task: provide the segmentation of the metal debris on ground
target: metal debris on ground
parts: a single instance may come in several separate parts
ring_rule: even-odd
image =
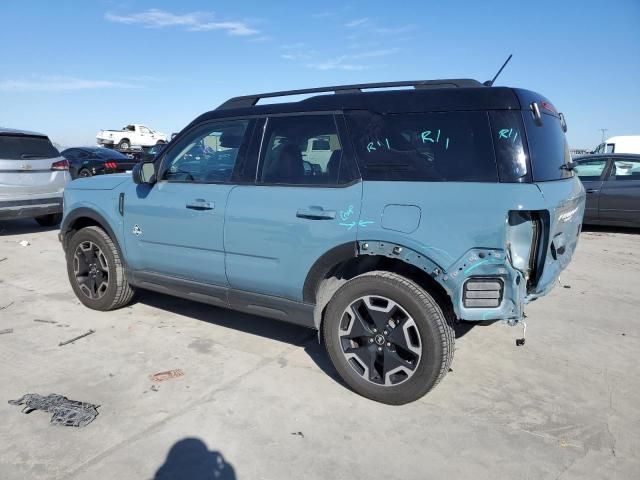
[[[302,438],[304,438],[304,434],[300,431],[296,432],[292,432],[291,435],[300,436]]]
[[[56,324],[57,322],[52,320],[40,319],[35,319],[32,321],[36,322],[45,323]]]
[[[184,372],[178,368],[173,370],[165,371],[150,375],[149,379],[154,382],[160,382],[179,377],[184,376]]]
[[[63,346],[74,342],[79,339],[83,338],[96,332],[92,329],[82,334],[71,339],[63,342],[59,342],[59,346]]]
[[[0,310],[4,310],[11,306],[14,302],[13,301],[1,307],[0,306]]]
[[[0,330],[0,334],[6,334],[13,333],[13,328],[10,328],[6,329]]]
[[[27,240],[23,240],[19,242],[18,242],[21,246],[25,247],[30,245],[30,242]]]
[[[100,406],[84,402],[70,400],[62,395],[52,394],[45,396],[37,394],[27,394],[17,400],[9,400],[8,403],[12,405],[25,405],[22,412],[27,414],[35,410],[41,410],[54,414],[49,422],[55,425],[83,427],[92,422],[98,414],[97,409]]]

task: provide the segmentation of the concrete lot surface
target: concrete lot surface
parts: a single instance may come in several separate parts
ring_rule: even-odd
[[[640,233],[596,229],[583,234],[575,259],[552,294],[528,306],[527,345],[517,348],[513,342],[523,331],[500,324],[459,329],[453,370],[433,392],[413,403],[399,408],[375,403],[350,392],[337,379],[312,331],[272,321],[144,292],[131,307],[106,314],[88,310],[77,301],[67,281],[64,258],[54,230],[41,229],[31,220],[0,223],[0,330],[12,328],[14,332],[0,335],[0,479],[140,479],[161,478],[210,479],[462,479],[638,479],[640,470]],[[58,394],[100,405],[98,418],[84,429],[49,425],[50,415],[41,411],[26,415],[6,401],[27,393]],[[180,368],[185,376],[153,384],[150,374]],[[97,332],[64,347],[57,344],[91,329]]]

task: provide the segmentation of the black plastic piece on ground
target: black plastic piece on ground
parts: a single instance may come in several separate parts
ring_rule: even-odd
[[[97,409],[100,406],[92,404],[78,401],[70,400],[66,397],[55,394],[44,396],[37,394],[27,394],[17,400],[9,400],[8,403],[12,405],[25,405],[22,411],[27,414],[35,410],[42,410],[53,414],[50,423],[65,426],[84,427],[93,421],[98,414]]]

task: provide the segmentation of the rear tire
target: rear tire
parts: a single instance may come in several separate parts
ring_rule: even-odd
[[[126,150],[130,148],[130,141],[127,139],[122,139],[118,144],[118,148],[122,150]]]
[[[77,176],[78,178],[82,178],[91,177],[92,175],[91,171],[85,168],[84,168],[79,171]]]
[[[40,225],[44,227],[49,227],[58,225],[62,219],[62,213],[56,213],[50,214],[35,217],[35,221]]]
[[[118,249],[113,241],[102,228],[95,226],[88,226],[75,233],[70,240],[66,252],[67,270],[70,283],[78,299],[86,306],[95,310],[106,311],[120,308],[127,305],[133,297],[135,289],[129,285],[124,275],[124,270]]]
[[[438,384],[448,371],[453,359],[455,335],[452,325],[448,322],[441,308],[429,293],[412,281],[392,272],[376,271],[355,277],[340,287],[327,306],[322,326],[326,349],[333,364],[341,378],[357,393],[373,400],[388,404],[399,405],[417,400]]]

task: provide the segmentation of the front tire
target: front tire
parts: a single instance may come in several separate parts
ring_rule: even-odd
[[[35,217],[35,221],[40,225],[44,227],[49,227],[58,225],[62,219],[62,213],[56,213],[50,214]]]
[[[130,286],[125,277],[123,265],[117,248],[114,242],[102,228],[95,226],[90,226],[80,230],[73,235],[69,242],[66,254],[68,277],[75,294],[84,305],[94,310],[105,311],[116,309],[127,305],[131,300],[135,292],[134,288]]]
[[[364,274],[354,278],[343,285],[334,295],[327,307],[322,326],[326,349],[333,364],[340,376],[355,392],[373,400],[388,404],[399,405],[417,400],[438,384],[448,371],[453,358],[455,334],[439,305],[429,293],[412,281],[394,273],[379,271]]]

